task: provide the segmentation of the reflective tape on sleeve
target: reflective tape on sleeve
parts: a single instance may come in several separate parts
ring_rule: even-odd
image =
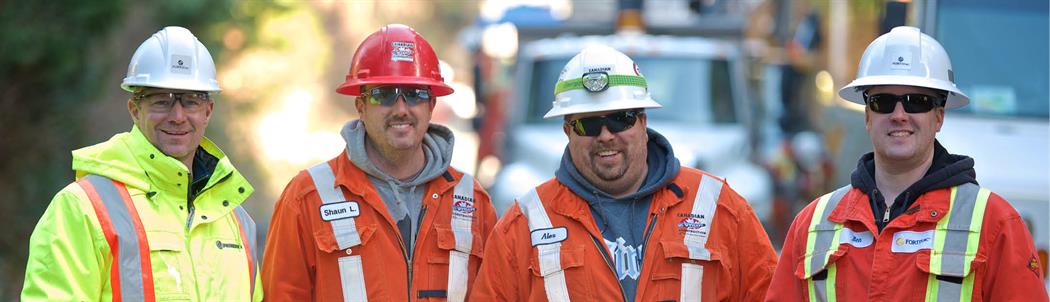
[[[98,175],[87,175],[77,182],[88,196],[93,206],[109,245],[112,257],[111,272],[112,293],[114,301],[155,301],[155,296],[148,241],[136,208],[126,188],[123,184]]]
[[[249,277],[250,294],[249,299],[253,300],[256,281],[256,273],[257,269],[256,262],[257,256],[256,227],[254,220],[250,216],[242,206],[238,206],[234,208],[235,218],[238,225],[248,264],[249,272]]]

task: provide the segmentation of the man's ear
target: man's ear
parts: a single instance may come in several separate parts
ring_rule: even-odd
[[[128,111],[132,119],[132,120],[137,122],[138,113],[139,109],[137,105],[132,99],[128,99],[127,103]]]
[[[568,128],[570,127],[568,123],[567,122],[563,122],[562,126],[564,134],[568,137],[570,136],[570,131],[572,131]]]
[[[355,96],[355,108],[357,111],[357,112],[359,115],[363,113],[364,101],[362,97],[361,96],[357,96],[356,98]]]

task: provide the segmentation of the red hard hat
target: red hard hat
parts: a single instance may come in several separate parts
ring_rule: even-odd
[[[346,76],[346,81],[337,88],[336,92],[347,95],[359,95],[363,86],[373,84],[398,84],[421,85],[430,86],[433,96],[444,96],[452,93],[453,89],[444,82],[439,70],[439,64],[436,54],[428,42],[413,29],[405,25],[397,24],[389,24],[367,37],[360,45],[354,54],[349,72]]]

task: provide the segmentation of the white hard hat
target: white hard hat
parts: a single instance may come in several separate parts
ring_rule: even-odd
[[[175,26],[169,26],[157,32],[141,44],[132,57],[128,67],[127,75],[123,80],[121,88],[132,93],[134,87],[150,87],[197,91],[217,92],[221,90],[218,85],[214,63],[210,54],[201,42],[187,29]]]
[[[555,99],[551,110],[546,113],[544,118],[549,118],[579,113],[594,112],[640,108],[658,108],[663,107],[651,98],[648,92],[646,81],[633,61],[623,53],[604,45],[592,45],[587,47],[569,61],[563,69],[555,86]]]
[[[923,87],[949,92],[945,108],[950,109],[964,106],[969,103],[969,98],[961,91],[956,86],[949,56],[940,43],[917,28],[908,26],[900,26],[879,37],[869,44],[862,57],[855,80],[838,91],[839,96],[854,103],[865,104],[863,93],[869,86],[880,85],[899,85]]]

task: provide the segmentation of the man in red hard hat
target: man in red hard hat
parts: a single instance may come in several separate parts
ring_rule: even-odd
[[[453,92],[440,75],[437,56],[427,41],[410,27],[391,23],[365,39],[355,52],[346,81],[335,91],[353,96],[360,119],[346,123],[340,133],[347,143],[345,151],[334,158],[301,171],[287,186],[275,206],[263,260],[263,285],[269,301],[408,301],[435,299],[464,300],[479,268],[483,246],[496,221],[495,211],[486,192],[471,176],[450,167],[454,138],[448,127],[429,123],[437,98]]]

